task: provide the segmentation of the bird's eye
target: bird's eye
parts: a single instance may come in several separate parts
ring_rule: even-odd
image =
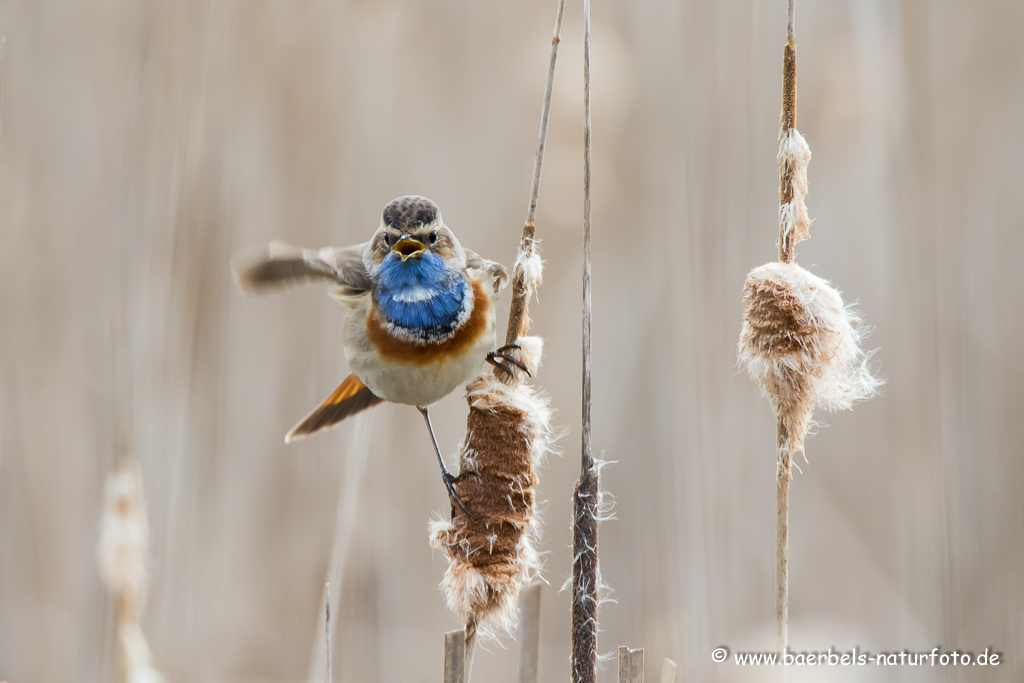
[[[385,233],[383,238],[386,246],[391,246],[391,237],[389,234]]]
[[[432,232],[431,232],[429,236],[428,237],[430,244],[435,244],[437,241],[437,232],[436,230]]]

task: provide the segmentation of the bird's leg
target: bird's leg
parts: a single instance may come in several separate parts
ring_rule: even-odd
[[[526,365],[507,352],[522,348],[517,344],[512,344],[507,344],[494,351],[488,353],[486,359],[491,364],[507,373],[510,377],[514,377],[514,373],[507,363],[510,363],[518,368],[531,378],[532,374],[529,370]]]
[[[454,489],[453,484],[455,478],[447,469],[445,465],[432,429],[427,407],[423,406],[417,406],[423,416],[430,435],[441,470],[442,474],[442,479],[449,495],[459,506],[466,515],[472,518],[473,516]]]

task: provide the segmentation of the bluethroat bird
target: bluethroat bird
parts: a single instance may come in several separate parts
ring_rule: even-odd
[[[435,203],[425,197],[410,195],[397,198],[385,205],[380,225],[369,242],[343,248],[328,247],[315,251],[275,242],[256,257],[243,258],[235,267],[236,278],[243,291],[259,291],[286,284],[327,280],[330,295],[350,309],[342,326],[342,346],[351,372],[331,395],[286,435],[286,443],[303,438],[383,401],[417,406],[425,420],[449,496],[472,517],[451,486],[454,478],[446,468],[431,426],[428,408],[477,375],[486,360],[511,376],[514,366],[527,373],[526,367],[512,355],[515,344],[495,349],[495,298],[509,280],[506,268],[463,247],[445,224]]]

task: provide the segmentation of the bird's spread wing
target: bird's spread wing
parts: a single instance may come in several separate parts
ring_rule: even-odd
[[[349,374],[336,390],[319,406],[289,432],[285,438],[286,444],[305,437],[321,430],[329,428],[347,417],[362,411],[383,401],[361,382],[355,374]]]
[[[362,260],[366,243],[343,248],[328,247],[318,250],[303,249],[281,242],[273,242],[268,247],[247,253],[236,259],[232,268],[240,288],[246,292],[261,292],[272,288],[318,280],[333,281],[337,286],[335,293],[339,298],[357,296],[371,289],[372,285]]]
[[[495,293],[508,284],[509,280],[509,274],[507,269],[502,265],[496,262],[484,258],[469,249],[465,249],[467,269],[479,271],[482,275],[483,279],[490,285]]]

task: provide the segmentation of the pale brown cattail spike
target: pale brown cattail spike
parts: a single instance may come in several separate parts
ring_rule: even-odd
[[[805,201],[808,191],[807,168],[812,152],[796,128],[797,86],[795,28],[795,0],[788,0],[787,36],[783,56],[782,107],[779,140],[779,207],[778,260],[750,271],[745,284],[745,314],[739,345],[739,360],[770,401],[777,418],[777,525],[776,610],[778,646],[781,651],[788,647],[789,484],[792,477],[793,456],[804,451],[804,440],[813,420],[814,408],[841,410],[875,394],[883,381],[873,375],[867,363],[871,355],[860,348],[862,333],[859,316],[844,303],[838,291],[827,282],[795,264],[795,244],[809,236],[810,219]]]

